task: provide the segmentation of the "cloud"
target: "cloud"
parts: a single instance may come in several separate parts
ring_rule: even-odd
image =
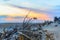
[[[28,15],[29,19],[30,17],[33,18],[33,17],[36,17],[37,19],[40,19],[40,20],[52,20],[50,19],[50,15],[45,13],[44,11],[38,10],[37,9],[32,9],[32,8],[24,8],[23,6],[21,9],[20,7],[9,6],[10,5],[6,6],[6,5],[0,5],[0,12],[1,14],[0,15],[8,15],[8,17],[6,18],[2,19],[6,21],[10,21],[10,22],[17,21],[19,20],[22,21],[24,17],[29,13],[29,15]],[[31,9],[31,11],[29,9]],[[30,12],[29,11],[30,11]],[[47,18],[47,19],[46,19]]]
[[[25,7],[29,7],[30,8],[34,6],[32,3],[28,2],[21,2],[20,5]]]
[[[7,18],[9,16],[5,15],[0,15],[0,18]]]
[[[57,6],[53,6],[51,9],[45,10],[45,13],[47,13],[51,15],[52,16],[50,16],[53,20],[55,16],[60,17],[60,5],[55,5]]]

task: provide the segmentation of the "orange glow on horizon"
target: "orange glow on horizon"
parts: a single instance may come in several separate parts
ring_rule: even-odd
[[[51,20],[50,17],[51,16],[45,13],[40,13],[34,12],[30,12],[28,16],[29,17],[33,17],[31,18],[35,17],[41,20]]]
[[[12,21],[14,19],[10,17],[7,18],[5,18],[5,20]]]
[[[28,16],[30,18],[36,17],[37,19],[44,20],[51,20],[49,17],[49,15],[42,13],[34,13],[30,12]],[[28,14],[12,14],[8,16],[11,16],[11,18],[9,17],[5,19],[7,20],[13,20],[12,16],[13,17],[18,16],[24,17]]]
[[[19,16],[25,17],[28,13],[29,11],[29,9],[15,8],[17,7],[8,6],[0,5],[0,12],[1,14],[0,15],[7,15],[12,17]],[[36,12],[33,10],[32,12],[32,9],[28,16],[29,17],[33,18],[34,17],[35,17],[41,20],[51,20],[49,15],[44,13],[45,12],[40,13]],[[5,19],[7,20],[12,20],[14,19],[9,17],[7,18]]]

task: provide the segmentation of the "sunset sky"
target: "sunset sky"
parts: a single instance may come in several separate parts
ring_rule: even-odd
[[[0,22],[7,22],[8,21],[8,22],[13,22],[14,21],[15,22],[15,21],[17,22],[18,21],[19,22],[21,20],[22,22],[23,18],[27,15],[28,12],[30,11],[29,16],[28,16],[30,18],[36,17],[37,18],[37,22],[39,22],[38,20],[53,20],[53,18],[54,16],[58,16],[59,17],[60,16],[60,1],[59,0],[0,0],[0,18],[1,19]],[[31,10],[31,11],[30,10]]]

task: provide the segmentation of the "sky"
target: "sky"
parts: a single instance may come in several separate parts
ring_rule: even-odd
[[[37,17],[39,21],[40,20],[53,20],[54,17],[57,16],[59,17],[60,15],[60,0],[0,0],[0,16],[1,22],[3,22],[7,21],[8,19],[8,22],[12,22],[10,21],[14,22],[12,21],[16,22],[14,20],[18,21],[19,23],[18,18],[20,21],[22,19],[23,21],[23,19],[30,10],[31,8],[31,11],[28,17]],[[17,19],[16,20],[16,18],[17,18]],[[21,19],[19,19],[19,18],[20,18]],[[6,21],[4,21],[4,20],[5,20]]]
[[[0,2],[4,3],[3,2],[5,3],[12,4],[20,6],[28,7],[35,8],[39,8],[37,9],[41,8],[44,8],[49,9],[55,7],[53,6],[57,6],[60,5],[60,1],[58,0],[5,0],[4,2],[4,0]]]

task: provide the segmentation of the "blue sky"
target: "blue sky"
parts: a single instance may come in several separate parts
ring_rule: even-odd
[[[28,7],[35,8],[43,8],[50,9],[54,7],[55,6],[56,6],[60,5],[60,0],[0,0],[0,3],[12,4],[20,6]]]
[[[60,0],[0,0],[0,4],[8,5],[12,4],[10,5],[14,5],[22,7],[31,8],[40,10],[44,11],[48,14],[51,14],[54,18],[54,16],[58,16],[59,18],[60,14]]]

